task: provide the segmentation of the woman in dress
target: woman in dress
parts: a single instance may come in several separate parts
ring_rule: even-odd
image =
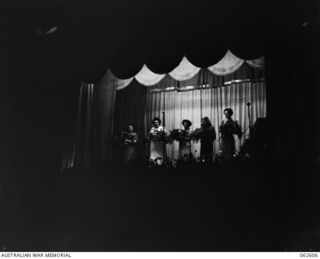
[[[124,165],[126,165],[133,160],[137,159],[136,158],[136,145],[138,141],[138,136],[133,126],[129,124],[128,129],[126,132],[122,132],[122,138],[124,146]]]
[[[164,129],[161,125],[161,120],[157,117],[152,120],[152,124],[153,126],[149,132],[150,146],[150,159],[151,161],[155,161],[159,165],[163,163],[165,152],[164,153],[165,143],[165,137],[166,133]]]
[[[240,126],[237,121],[232,120],[233,110],[230,108],[226,108],[224,111],[225,120],[222,122],[219,128],[219,132],[221,133],[221,154],[223,161],[227,161],[233,158],[235,154],[235,144],[234,135],[237,135],[239,139],[242,137],[242,131]]]
[[[181,134],[179,142],[179,158],[181,158],[188,159],[191,155],[191,138],[192,132],[190,128],[192,124],[190,120],[184,119],[182,122],[182,124],[184,128],[181,132]]]
[[[202,160],[206,163],[212,163],[213,157],[213,142],[216,138],[216,132],[214,127],[211,123],[208,117],[203,117],[201,120],[201,127],[198,129],[196,129],[193,135],[196,140],[196,141],[200,140],[200,156]]]

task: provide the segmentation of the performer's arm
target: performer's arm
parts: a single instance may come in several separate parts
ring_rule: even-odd
[[[218,129],[218,130],[221,134],[222,130],[222,129],[224,125],[224,124],[223,120]]]
[[[133,143],[137,143],[138,141],[138,134],[136,133],[134,134]]]
[[[182,135],[182,139],[186,141],[190,141],[191,139],[191,133],[190,133],[186,135],[184,134]]]
[[[149,138],[152,138],[154,135],[154,130],[152,128],[149,132]]]
[[[235,134],[239,137],[237,138],[241,139],[243,132],[242,134],[242,129],[240,125],[239,126],[238,122],[235,122]]]
[[[212,132],[213,130],[212,135],[214,141],[216,138],[216,132],[214,126],[212,126]]]
[[[124,142],[127,144],[129,144],[133,142],[133,141],[129,139],[125,139]]]

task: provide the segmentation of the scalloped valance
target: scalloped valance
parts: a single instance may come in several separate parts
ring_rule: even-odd
[[[241,67],[244,62],[253,67],[259,69],[264,69],[264,57],[252,60],[244,60],[237,57],[229,50],[228,50],[224,57],[216,64],[209,67],[207,69],[214,74],[220,76],[224,76],[233,73]],[[152,72],[145,64],[140,71],[133,77],[126,79],[120,79],[113,75],[109,69],[105,77],[109,82],[112,81],[111,83],[116,90],[120,90],[125,88],[131,83],[134,78],[141,84],[145,86],[152,86],[157,84],[164,78],[166,74],[159,74]],[[189,79],[195,76],[202,69],[195,66],[184,56],[179,65],[167,74],[175,80],[180,81],[184,81]]]

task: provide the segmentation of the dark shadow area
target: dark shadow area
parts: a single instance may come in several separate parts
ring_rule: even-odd
[[[219,165],[186,167],[156,170],[144,167],[118,168],[108,166],[92,169],[69,169],[61,173],[46,174],[41,171],[34,171],[32,175],[25,176],[10,174],[5,182],[1,180],[2,194],[1,207],[6,209],[1,213],[1,245],[3,250],[12,251],[41,251],[46,250],[55,251],[303,251],[318,251],[320,238],[318,174],[316,168],[306,170],[293,163],[289,165],[278,161],[271,161],[260,163],[235,161],[231,164]]]

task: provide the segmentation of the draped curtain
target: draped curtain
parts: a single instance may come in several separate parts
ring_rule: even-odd
[[[183,81],[188,80],[198,74],[201,68],[195,66],[184,56],[179,65],[166,75],[167,74],[157,74],[153,72],[144,64],[138,74],[131,78],[127,79],[118,79],[116,89],[119,90],[123,89],[131,83],[134,78],[142,85],[147,86],[153,86],[159,83],[164,77],[168,75],[176,81]],[[244,60],[237,57],[229,50],[228,50],[224,57],[217,63],[207,68],[207,70],[211,72],[211,74],[218,76],[224,76],[233,74],[235,72],[245,64],[247,64],[253,68],[263,70],[264,66],[264,57],[259,58],[254,60]]]
[[[193,122],[192,128],[194,129],[200,126],[201,117],[208,116],[218,132],[218,127],[221,123],[223,119],[223,110],[229,107],[234,110],[233,118],[239,122],[243,129],[244,133],[241,140],[236,140],[236,147],[238,151],[248,135],[249,129],[248,108],[249,109],[252,124],[257,118],[266,116],[266,87],[264,79],[264,71],[255,69],[244,62],[241,67],[233,73],[223,76],[218,76],[212,73],[207,69],[202,69],[196,74],[187,80],[179,81],[175,80],[169,75],[164,76],[157,84],[150,86],[143,86],[135,78],[129,86],[120,90],[116,91],[116,98],[114,120],[115,125],[114,130],[115,135],[122,130],[126,130],[129,124],[139,125],[137,131],[141,139],[147,136],[152,124],[152,120],[155,116],[161,119],[164,111],[165,115],[165,127],[168,132],[173,129],[182,127],[181,123],[183,119],[188,119]],[[176,140],[173,144],[167,144],[167,154],[169,159],[177,158],[178,154],[179,144]],[[191,150],[196,157],[200,152],[200,143],[194,143]],[[149,150],[148,146],[140,144],[140,153],[148,157]],[[214,153],[217,154],[220,148],[220,139],[218,138],[214,144]],[[141,102],[146,102],[142,109]],[[251,103],[250,108],[246,104]]]
[[[96,89],[93,84],[85,84],[84,82],[81,86],[80,91],[78,111],[78,117],[75,138],[72,153],[72,157],[69,162],[69,167],[72,167],[76,165],[80,166],[84,165],[88,165],[94,160],[92,156],[95,152],[93,152],[94,144],[94,139],[96,139],[96,135],[94,131],[95,127],[96,119],[97,104],[98,104],[97,100]]]
[[[151,122],[153,117],[157,116],[161,118],[162,112],[165,112],[165,127],[167,131],[177,128],[182,128],[181,123],[183,119],[188,119],[192,121],[192,129],[200,127],[201,117],[208,116],[218,133],[218,127],[221,123],[223,119],[223,110],[228,107],[232,108],[234,112],[233,119],[238,120],[243,129],[244,133],[241,140],[236,140],[236,148],[239,150],[244,141],[248,136],[249,130],[248,108],[253,123],[257,118],[266,116],[266,95],[265,82],[243,82],[241,83],[234,83],[223,87],[199,89],[179,92],[175,91],[149,92],[147,100],[147,125],[151,128]],[[173,159],[178,157],[179,143],[175,141],[172,145],[167,145],[167,154],[169,159]],[[192,145],[192,151],[195,156],[199,156],[200,146],[199,142]],[[214,153],[217,154],[220,148],[220,139],[218,137],[214,144]],[[247,104],[248,102],[252,104],[248,107]]]
[[[145,64],[135,77],[124,79],[117,78],[109,70],[101,81],[95,84],[81,83],[79,99],[78,119],[72,148],[66,148],[62,155],[62,168],[81,166],[89,167],[98,164],[114,161],[121,151],[117,147],[112,138],[122,130],[126,130],[129,124],[134,125],[140,138],[139,154],[148,155],[148,148],[142,144],[141,140],[146,136],[151,126],[153,116],[161,116],[164,111],[166,116],[166,129],[180,128],[182,119],[190,119],[193,123],[193,128],[200,127],[200,117],[209,116],[217,131],[222,119],[224,108],[231,107],[234,111],[234,119],[238,120],[245,132],[244,137],[236,143],[238,150],[248,131],[247,102],[251,102],[252,122],[257,118],[266,116],[266,100],[264,74],[264,57],[254,60],[242,60],[228,51],[224,57],[216,64],[207,68],[199,68],[191,64],[185,56],[178,66],[168,74],[155,74]],[[178,153],[178,142],[167,146],[167,153],[170,158],[175,158]],[[192,149],[195,155],[199,154],[199,144],[195,144]],[[214,151],[219,152],[219,139],[214,144]]]
[[[116,88],[119,84],[118,80],[109,71],[102,80],[97,84],[91,84],[81,83],[78,108],[78,116],[73,146],[71,154],[67,155],[64,152],[62,159],[62,168],[79,167],[89,167],[112,159],[112,151],[113,119],[115,98],[116,96]]]

